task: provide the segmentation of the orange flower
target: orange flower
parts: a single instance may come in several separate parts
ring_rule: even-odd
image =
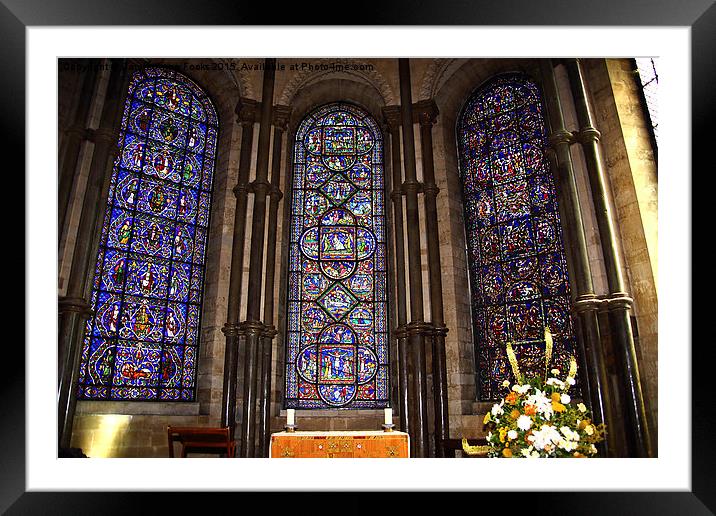
[[[578,429],[583,430],[590,424],[590,421],[588,420],[583,420],[579,422]]]
[[[503,449],[502,453],[505,458],[510,458],[512,457],[512,453],[510,449],[508,448],[504,448],[506,449]]]
[[[510,413],[510,417],[515,420],[519,418],[521,414],[519,410],[517,409],[513,409]]]
[[[573,456],[576,458],[586,458],[586,456],[578,452],[574,452]]]
[[[525,414],[528,415],[535,415],[536,413],[537,408],[536,405],[528,404],[526,404],[525,407]]]
[[[517,402],[517,393],[513,391],[506,396],[505,400],[508,404],[513,405]]]

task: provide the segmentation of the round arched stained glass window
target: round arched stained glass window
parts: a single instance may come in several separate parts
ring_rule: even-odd
[[[512,344],[519,369],[526,376],[536,376],[545,373],[545,327],[549,327],[554,343],[552,358],[549,368],[557,368],[566,375],[570,357],[575,351],[575,337],[569,311],[569,284],[554,182],[545,156],[546,140],[540,92],[533,81],[521,74],[505,74],[492,79],[475,92],[464,107],[458,123],[458,140],[468,255],[474,335],[477,358],[479,400],[496,400],[506,393],[502,384],[505,380],[514,381],[514,374],[506,351],[508,341]]]
[[[194,400],[198,338],[204,276],[204,262],[209,219],[217,134],[217,120],[213,106],[203,91],[187,77],[170,70],[147,68],[133,75],[122,119],[118,157],[114,165],[97,260],[91,301],[94,313],[87,323],[81,360],[78,395],[82,399],[145,400]]]
[[[285,405],[289,408],[311,409],[330,408],[361,409],[386,407],[389,403],[386,267],[386,251],[384,217],[383,153],[381,132],[371,117],[357,107],[346,104],[330,104],[308,115],[298,129],[295,142],[290,231]]]

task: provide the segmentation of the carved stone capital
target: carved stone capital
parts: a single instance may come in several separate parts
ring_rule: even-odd
[[[292,111],[291,107],[283,105],[277,105],[273,107],[273,124],[276,129],[280,130],[285,132],[287,128],[289,119]]]
[[[383,111],[383,115],[389,131],[393,134],[398,134],[400,130],[402,122],[401,112],[399,106],[385,106],[382,111]]]
[[[423,127],[431,127],[436,121],[439,111],[435,102],[432,98],[425,100],[421,100],[413,105],[413,111],[414,115],[417,119],[416,121]]]
[[[244,125],[251,125],[255,122],[257,113],[261,104],[254,100],[242,97],[239,100],[235,109],[235,114],[236,112],[238,122]]]

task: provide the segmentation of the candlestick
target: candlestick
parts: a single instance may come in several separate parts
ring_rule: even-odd
[[[287,409],[286,413],[287,417],[287,423],[285,427],[284,427],[287,432],[294,432],[297,427],[295,424],[295,409]]]

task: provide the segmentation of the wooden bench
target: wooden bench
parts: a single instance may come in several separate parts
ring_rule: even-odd
[[[229,427],[188,427],[168,426],[167,429],[169,449],[169,457],[174,458],[174,443],[178,441],[181,445],[181,457],[187,457],[187,453],[216,454],[233,459],[235,452],[235,444],[232,433]]]

